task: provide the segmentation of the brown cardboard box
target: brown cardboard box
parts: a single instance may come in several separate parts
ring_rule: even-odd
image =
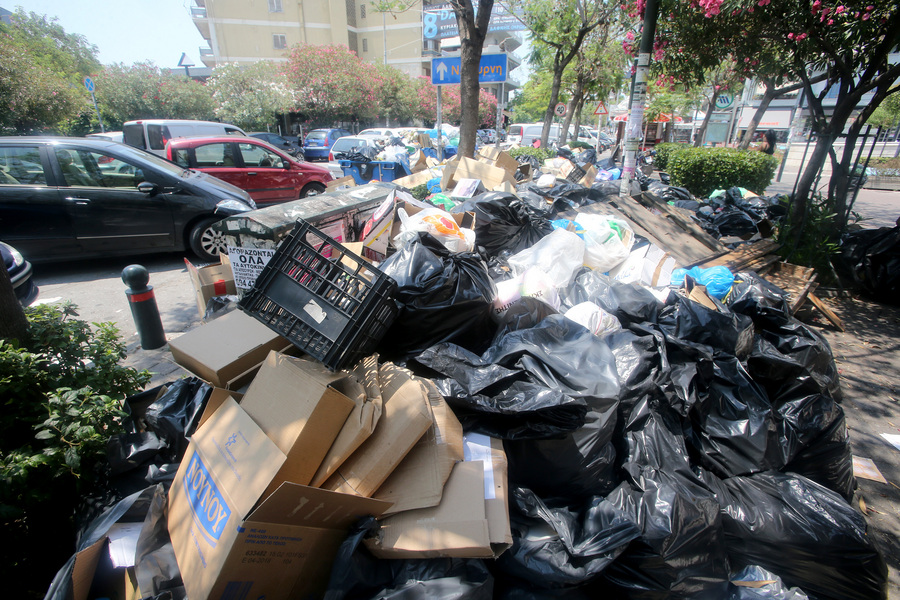
[[[455,464],[463,460],[463,435],[462,426],[431,380],[418,379],[425,389],[432,413],[434,424],[425,434],[372,497],[394,503],[385,514],[435,506],[440,503],[444,486]]]
[[[371,497],[432,425],[432,417],[425,390],[419,382],[412,378],[411,373],[390,363],[386,363],[379,368],[379,375],[383,400],[383,413],[371,436],[346,460],[324,484],[323,488],[366,497]]]
[[[460,179],[480,179],[486,190],[493,190],[504,182],[515,183],[514,177],[504,169],[465,157],[455,158],[445,165],[440,187],[446,192],[453,189]]]
[[[275,600],[303,597],[319,597],[324,591],[333,559],[351,524],[364,515],[378,515],[388,506],[382,502],[284,482],[268,497],[264,492],[288,458],[245,411],[233,399],[227,399],[194,435],[170,489],[168,528],[187,594],[193,600],[203,600],[238,594],[242,597]]]
[[[419,185],[425,184],[432,179],[441,177],[443,169],[437,168],[433,165],[429,164],[430,158],[426,158],[426,169],[414,172],[410,175],[395,180],[390,183],[392,183],[410,190]]]
[[[445,486],[440,504],[435,507],[406,511],[384,518],[375,537],[365,540],[367,548],[378,558],[414,558],[459,557],[489,558],[498,556],[512,544],[507,500],[507,464],[501,441],[477,434],[466,435],[466,461],[456,464]]]
[[[562,163],[559,169],[559,175],[571,182],[576,183],[582,180],[586,174],[585,170],[573,162],[568,160],[562,159]]]
[[[378,355],[372,355],[360,362],[352,372],[365,390],[364,396],[355,398],[355,405],[338,435],[332,444],[309,485],[319,488],[334,472],[373,432],[381,416],[383,409],[383,402],[378,373]]]
[[[184,261],[194,289],[198,309],[201,319],[205,316],[208,302],[213,297],[225,295],[236,295],[236,290],[234,278],[230,264],[212,264],[200,267],[193,265],[186,257]]]
[[[331,373],[320,363],[270,352],[241,401],[241,407],[286,456],[287,460],[263,493],[270,494],[284,481],[308,485],[354,407],[365,398],[365,390],[354,377],[343,372]]]
[[[326,189],[329,191],[333,191],[355,187],[357,186],[354,178],[351,174],[343,177],[331,181],[326,184]]]
[[[496,145],[488,145],[481,148],[478,154],[478,160],[487,164],[504,169],[513,178],[519,167],[518,161],[506,152],[501,150]]]
[[[169,348],[175,362],[216,387],[236,390],[248,382],[271,350],[281,351],[291,346],[289,342],[252,317],[236,310],[183,334],[169,342]]]

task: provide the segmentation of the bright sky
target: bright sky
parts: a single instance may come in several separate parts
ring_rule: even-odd
[[[69,33],[77,33],[86,37],[88,42],[97,46],[99,59],[103,64],[120,63],[130,64],[149,60],[164,68],[175,68],[183,52],[198,68],[203,66],[199,54],[199,48],[208,46],[194,25],[190,15],[191,0],[0,0],[0,6],[14,13],[19,5],[26,11],[58,18],[59,24]]]

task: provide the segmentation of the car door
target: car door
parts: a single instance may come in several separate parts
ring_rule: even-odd
[[[233,142],[224,142],[196,143],[192,141],[183,147],[189,149],[186,153],[181,149],[176,149],[173,159],[180,165],[186,157],[191,167],[206,173],[242,189],[248,189],[250,182],[243,167],[240,163]]]
[[[0,239],[17,248],[25,258],[32,261],[80,253],[81,248],[76,238],[72,217],[51,173],[48,149],[45,145],[24,142],[0,145]]]
[[[297,199],[299,195],[294,176],[290,169],[285,169],[284,158],[264,146],[248,141],[236,142],[237,151],[236,155],[241,163],[247,187],[239,186],[247,191],[258,205],[263,205]]]
[[[60,191],[72,220],[76,237],[84,253],[90,255],[170,249],[176,247],[172,212],[164,193],[151,194],[138,189],[139,184],[146,181],[161,183],[163,177],[151,171],[151,167],[124,160],[108,152],[71,144],[62,144],[53,148],[52,157],[56,162],[57,172],[62,178]]]

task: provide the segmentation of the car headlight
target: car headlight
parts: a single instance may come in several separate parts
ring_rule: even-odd
[[[216,211],[222,209],[237,212],[246,212],[257,208],[255,203],[251,198],[246,201],[243,201],[235,199],[226,199],[217,203],[216,207]]]
[[[13,258],[14,266],[18,267],[25,263],[24,257],[21,254],[21,253],[14,248],[7,246]]]

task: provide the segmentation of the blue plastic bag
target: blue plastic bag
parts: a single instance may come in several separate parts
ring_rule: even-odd
[[[675,287],[680,287],[684,282],[686,275],[690,275],[697,283],[706,287],[708,293],[716,299],[721,300],[729,293],[734,281],[734,276],[725,266],[717,266],[706,269],[698,267],[694,267],[688,270],[682,268],[676,269],[672,272],[670,284]]]

